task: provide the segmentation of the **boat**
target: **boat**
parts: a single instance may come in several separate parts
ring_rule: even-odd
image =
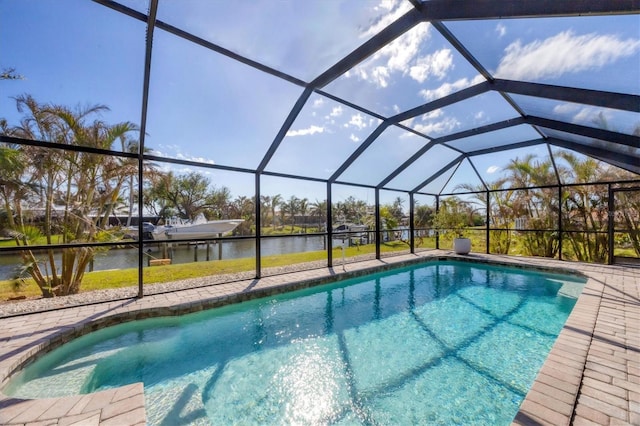
[[[368,226],[363,224],[343,223],[333,228],[333,238],[339,240],[344,241],[348,239],[350,244],[364,244],[368,243],[369,239]]]
[[[333,233],[347,233],[360,232],[364,232],[368,230],[368,226],[366,225],[347,223],[343,223],[333,228]]]
[[[208,221],[203,218],[199,218],[196,220],[188,223],[178,219],[171,219],[165,225],[155,226],[152,233],[153,239],[161,241],[175,239],[194,239],[215,238],[231,232],[245,220],[243,219],[214,220]]]
[[[123,228],[123,238],[128,239],[138,240],[139,230],[139,226],[131,226],[129,227]],[[143,239],[147,240],[150,239],[154,239],[153,233],[156,228],[151,222],[142,222],[143,230]]]

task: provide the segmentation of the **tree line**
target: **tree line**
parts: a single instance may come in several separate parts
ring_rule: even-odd
[[[554,154],[554,158],[563,160],[566,165],[556,164],[550,156],[541,159],[532,154],[510,160],[506,168],[507,176],[486,184],[490,192],[489,210],[490,228],[494,229],[490,239],[490,252],[508,254],[517,240],[520,244],[526,256],[558,257],[560,247],[559,229],[563,230],[562,241],[569,243],[562,248],[579,261],[602,263],[606,261],[609,255],[608,236],[609,195],[607,185],[601,182],[618,182],[638,179],[634,174],[588,157],[582,157],[568,151],[560,151]],[[619,192],[615,205],[615,228],[625,231],[616,235],[616,244],[632,248],[636,256],[640,256],[640,190]],[[486,207],[486,191],[483,185],[467,185],[460,185],[459,189],[475,192],[475,199],[469,202],[457,200],[461,203]],[[561,187],[557,186],[558,179],[565,184]],[[586,184],[593,181],[600,184]]]
[[[107,123],[100,117],[110,109],[103,105],[86,106],[73,109],[60,105],[40,103],[27,94],[15,98],[17,110],[24,115],[16,125],[9,125],[5,119],[0,119],[0,134],[18,138],[55,143],[67,149],[54,148],[40,145],[0,143],[0,229],[20,246],[67,244],[62,250],[45,249],[44,256],[28,249],[22,251],[22,273],[33,278],[46,296],[78,293],[87,265],[102,247],[80,245],[86,243],[117,241],[122,236],[109,226],[111,218],[124,212],[126,219],[122,226],[131,226],[139,196],[138,126],[131,122]],[[564,186],[561,197],[554,187],[537,188],[556,184],[559,178],[563,183],[616,181],[638,177],[589,158],[582,158],[567,152],[561,152],[557,154],[568,166],[554,166],[552,158],[538,159],[532,155],[512,160],[506,167],[508,176],[486,185],[491,192],[489,214],[492,231],[491,252],[507,254],[517,235],[527,255],[555,257],[559,251],[558,226],[560,222],[577,260],[600,262],[607,258],[606,222],[608,195],[603,185]],[[240,235],[256,234],[255,196],[233,196],[226,186],[217,187],[203,174],[195,172],[180,174],[162,170],[156,163],[144,161],[142,209],[165,220],[173,216],[190,221],[201,215],[208,219],[245,219],[235,232]],[[259,196],[261,232],[323,232],[327,222],[327,202],[292,196],[286,199],[279,194]],[[362,224],[375,229],[374,207],[353,196],[331,205],[332,222]],[[458,197],[442,200],[443,212],[463,212],[463,226],[477,226],[482,223],[481,211],[485,203],[485,187],[462,185],[457,190],[476,191],[476,201],[465,201]],[[625,237],[639,255],[638,230],[639,195],[638,191],[626,193],[618,221],[631,230]],[[394,229],[408,224],[404,198],[398,197],[391,203],[379,207],[382,229]],[[434,226],[435,208],[429,205],[415,205],[413,226],[426,229]],[[102,155],[96,150],[117,150],[130,156]],[[518,221],[528,232],[519,232],[513,225]]]
[[[103,105],[84,106],[73,109],[60,105],[39,102],[29,95],[15,97],[17,110],[24,115],[16,125],[10,125],[6,119],[0,118],[0,134],[22,139],[55,143],[64,147],[54,148],[41,145],[0,143],[0,231],[6,237],[13,238],[18,246],[47,245],[71,245],[60,250],[47,249],[43,251],[21,250],[23,260],[19,274],[33,277],[45,297],[78,293],[86,268],[97,252],[106,249],[102,247],[81,245],[82,243],[115,242],[122,236],[110,226],[111,219],[124,213],[127,217],[122,226],[128,227],[133,223],[134,209],[138,199],[138,176],[139,127],[132,122],[107,123],[100,117],[110,109]],[[190,221],[201,215],[209,219],[241,218],[246,221],[234,231],[244,236],[255,233],[255,197],[239,196],[232,198],[229,188],[213,186],[208,178],[197,172],[182,174],[162,170],[152,162],[143,162],[143,209],[164,220],[175,216]],[[323,231],[327,212],[326,200],[310,200],[293,196],[286,199],[278,195],[260,195],[262,226],[283,229],[286,225],[293,234],[299,218],[305,233],[309,224],[315,222],[317,231]],[[335,204],[335,220],[363,222],[366,218],[366,204],[352,198]],[[104,155],[91,150],[118,150],[130,156]],[[389,206],[389,211],[398,216],[397,206]]]

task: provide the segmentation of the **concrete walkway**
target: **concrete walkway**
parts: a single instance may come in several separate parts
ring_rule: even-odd
[[[589,280],[514,421],[518,425],[611,425],[640,425],[640,268],[614,267],[564,262],[550,260],[489,255],[471,255],[463,258],[481,262],[495,262],[523,267],[530,266],[553,270],[576,271],[588,276]],[[4,386],[12,375],[39,354],[52,349],[69,340],[99,328],[127,321],[155,316],[182,314],[322,283],[436,258],[456,258],[448,251],[431,251],[415,255],[404,255],[328,268],[198,288],[122,301],[102,303],[1,319],[0,333],[0,385]],[[138,383],[120,388],[88,395],[36,400],[20,400],[0,394],[0,425],[144,425],[146,421],[142,383]]]

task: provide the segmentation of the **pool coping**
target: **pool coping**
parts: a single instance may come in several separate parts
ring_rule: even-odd
[[[585,287],[513,422],[519,425],[550,424],[640,424],[640,356],[639,339],[640,309],[639,304],[640,272],[638,268],[566,262],[548,259],[477,254],[458,256],[448,251],[439,250],[390,257],[324,268],[146,296],[141,299],[122,300],[5,318],[0,333],[0,389],[4,387],[12,375],[38,356],[70,340],[97,329],[126,321],[161,316],[177,315],[356,277],[373,272],[437,260],[461,260],[580,275],[588,278]],[[79,422],[90,425],[145,424],[144,396],[141,382],[118,389],[88,395],[32,400],[21,400],[0,394],[0,425],[20,425],[35,423],[64,425]]]

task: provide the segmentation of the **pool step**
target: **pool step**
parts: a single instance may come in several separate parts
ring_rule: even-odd
[[[584,283],[576,282],[563,282],[562,286],[559,290],[557,294],[568,298],[577,299],[581,293],[584,287]]]

